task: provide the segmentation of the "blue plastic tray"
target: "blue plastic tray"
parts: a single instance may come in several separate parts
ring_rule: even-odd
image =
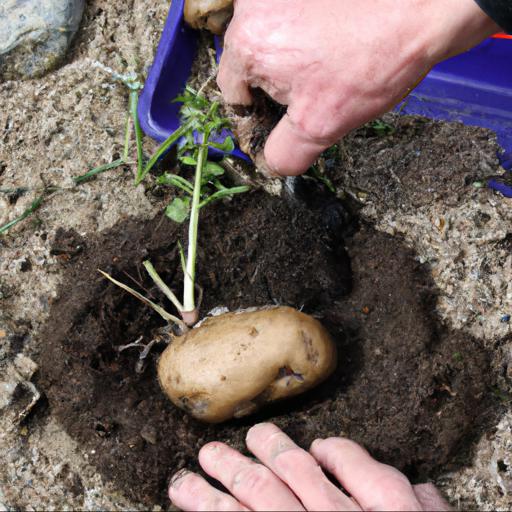
[[[186,25],[183,19],[184,0],[172,0],[169,12],[153,63],[149,71],[139,100],[138,113],[141,126],[145,133],[161,143],[180,126],[179,116],[180,104],[171,102],[174,98],[181,94],[189,77],[197,49],[197,32]],[[248,160],[247,156],[236,148],[232,155]],[[223,133],[222,140],[229,133]],[[215,149],[212,153],[218,153]]]
[[[503,149],[499,156],[503,166],[509,171],[512,167],[512,38],[491,38],[472,50],[437,65],[398,108],[404,114],[419,114],[430,118],[450,121],[457,120],[469,125],[480,126],[494,130]],[[182,92],[189,76],[197,48],[197,33],[186,26],[183,20],[184,0],[173,0],[157,51],[140,98],[138,111],[141,125],[145,133],[158,141],[164,141],[179,125],[178,113],[180,106],[171,101]],[[512,187],[503,180],[490,180],[488,184],[508,197],[512,197]],[[238,148],[234,153],[237,157],[247,158]]]

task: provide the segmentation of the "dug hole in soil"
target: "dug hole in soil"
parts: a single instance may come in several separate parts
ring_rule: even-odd
[[[463,461],[456,459],[482,430],[482,418],[490,418],[495,407],[490,390],[493,380],[488,354],[469,335],[448,330],[435,315],[436,290],[427,269],[400,240],[374,230],[347,212],[347,207],[310,180],[299,179],[292,182],[295,194],[285,191],[280,199],[256,190],[204,211],[200,226],[198,281],[204,292],[202,314],[219,305],[234,309],[275,303],[300,308],[320,319],[332,334],[338,346],[339,364],[335,374],[320,387],[292,400],[276,404],[255,416],[218,425],[202,425],[174,406],[160,390],[156,375],[156,361],[165,344],[159,345],[148,357],[142,374],[135,371],[141,350],[133,348],[119,352],[119,348],[143,336],[143,344],[162,334],[163,322],[154,312],[98,275],[98,267],[172,309],[144,272],[142,262],[149,258],[168,284],[181,282],[177,240],[186,240],[186,229],[161,216],[149,222],[128,219],[95,238],[82,239],[77,233],[60,231],[54,242],[54,254],[61,254],[66,277],[42,338],[40,383],[48,398],[52,413],[86,450],[98,471],[135,501],[168,508],[167,486],[170,475],[181,468],[198,469],[197,452],[204,443],[217,439],[245,452],[244,439],[249,426],[259,421],[273,421],[305,448],[317,437],[344,435],[364,444],[379,460],[397,466],[415,481],[452,468]]]

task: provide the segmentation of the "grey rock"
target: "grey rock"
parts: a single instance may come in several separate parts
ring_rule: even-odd
[[[85,0],[0,0],[0,81],[24,78],[37,78],[54,69],[61,64],[72,39],[78,29],[84,9]]]

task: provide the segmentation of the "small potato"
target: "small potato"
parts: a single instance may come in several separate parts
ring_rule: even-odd
[[[229,313],[207,319],[199,326],[181,337],[174,339],[162,355],[158,364],[158,374],[161,386],[172,402],[198,419],[207,422],[216,423],[251,414],[264,404],[300,394],[324,381],[334,371],[336,364],[336,348],[329,334],[317,320],[292,308],[286,307],[275,307],[266,309]]]
[[[186,0],[184,11],[184,15],[186,22],[194,28],[206,28],[216,34],[222,34],[233,12],[233,0]]]

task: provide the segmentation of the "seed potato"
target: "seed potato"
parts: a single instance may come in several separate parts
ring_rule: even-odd
[[[233,0],[186,0],[184,10],[184,15],[186,22],[194,28],[206,28],[216,34],[222,34],[232,14],[233,8]]]
[[[228,313],[215,317],[209,317],[196,328],[173,340],[161,356],[158,365],[158,375],[161,386],[172,402],[198,419],[206,422],[217,423],[250,414],[267,403],[298,395],[321,383],[334,371],[336,364],[336,348],[329,334],[316,319],[289,307],[277,307],[265,309]]]

